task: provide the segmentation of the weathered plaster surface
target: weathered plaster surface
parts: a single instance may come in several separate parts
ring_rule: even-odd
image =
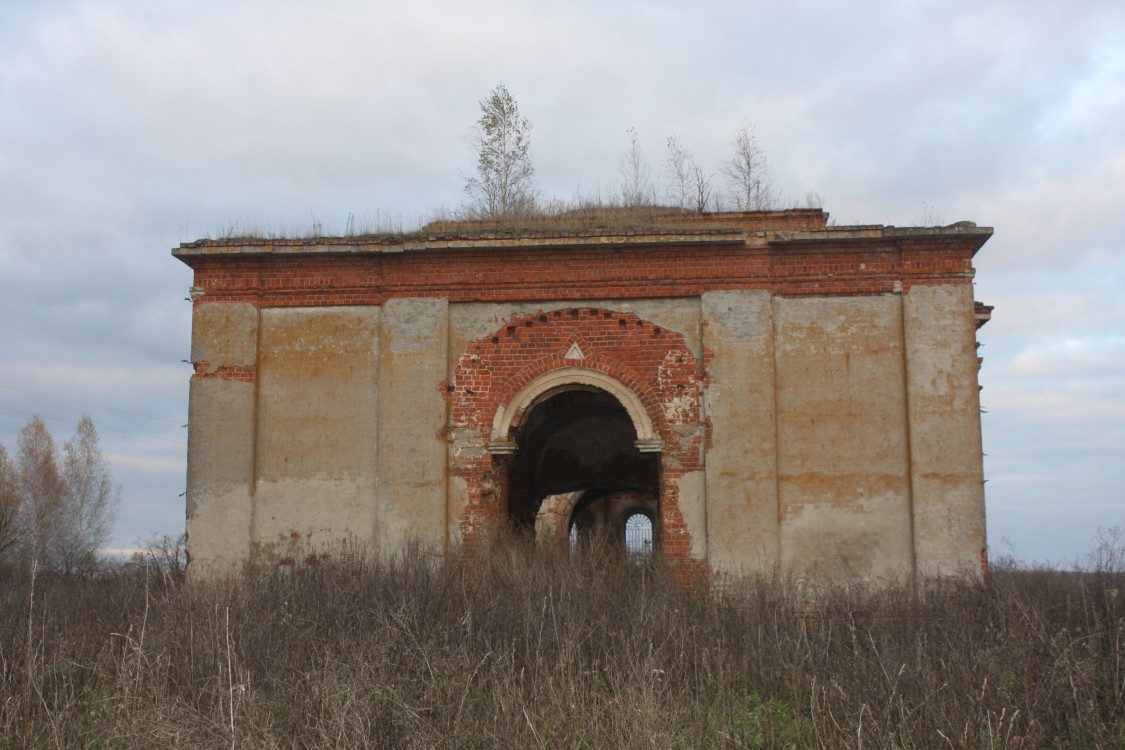
[[[274,482],[290,479],[349,479],[372,473],[377,447],[375,425],[377,416],[380,364],[379,328],[381,308],[373,307],[271,309],[263,311],[259,378],[260,426],[257,466],[258,482]]]
[[[199,304],[193,312],[191,361],[195,363],[209,362],[208,372],[215,372],[220,366],[233,367],[255,365],[257,353],[258,310],[249,303]]]
[[[671,480],[679,500],[679,510],[691,540],[690,555],[697,560],[708,560],[708,500],[706,492],[706,483],[704,471],[691,471]]]
[[[253,496],[252,478],[253,464],[255,395],[253,384],[215,379],[192,381],[190,388],[189,417],[192,435],[189,441],[188,457],[186,526],[192,559],[193,575],[236,573],[249,558]]]
[[[778,481],[783,567],[790,570],[843,571],[874,580],[909,580],[912,575],[912,534],[904,371],[901,296],[890,294],[866,297],[774,299],[778,454]]]
[[[446,508],[446,404],[442,390],[448,359],[448,301],[441,299],[405,298],[388,301],[384,307],[381,347],[380,396],[378,407],[379,443],[377,500],[375,510],[375,534],[377,550],[391,550],[410,539],[440,548],[444,547],[447,529]]]
[[[764,291],[731,291],[706,293],[702,298],[704,343],[711,355],[710,377],[705,390],[706,416],[713,426],[706,462],[707,529],[711,563],[716,569],[732,573],[767,571],[779,562],[780,537],[778,515],[774,351],[774,326],[771,295]]]
[[[382,310],[376,307],[274,309],[262,310],[258,379],[258,409],[254,541],[257,546],[279,557],[300,557],[308,551],[339,540],[369,545],[373,526],[379,392],[379,324]]]
[[[919,572],[922,577],[969,573],[980,576],[985,545],[984,502],[979,399],[972,286],[913,287],[904,299],[912,477],[914,497],[914,532]]]

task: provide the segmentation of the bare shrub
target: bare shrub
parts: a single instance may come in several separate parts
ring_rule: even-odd
[[[128,565],[141,568],[150,573],[154,572],[178,582],[183,580],[187,564],[186,533],[181,533],[176,535],[153,534],[137,543],[140,549],[131,556]]]

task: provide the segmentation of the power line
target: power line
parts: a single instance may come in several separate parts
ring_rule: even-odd
[[[143,418],[177,425],[182,424],[178,421],[169,419],[122,409],[78,400],[40,392],[33,391],[4,384],[0,384],[0,388],[76,404],[120,413]]]
[[[97,427],[99,434],[104,434],[139,442],[143,442],[170,448],[185,449],[187,445],[155,435],[132,432],[111,427]],[[0,406],[0,414],[23,419],[37,416],[45,422],[63,425],[72,425],[73,421],[57,417],[44,415],[8,407]]]

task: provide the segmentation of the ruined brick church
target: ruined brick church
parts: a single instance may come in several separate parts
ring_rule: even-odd
[[[949,575],[982,575],[985,535],[976,333],[991,309],[973,301],[973,257],[992,232],[967,221],[941,228],[828,225],[826,212],[809,210],[668,216],[647,227],[515,230],[459,225],[397,237],[205,240],[183,244],[172,253],[194,270],[187,508],[188,548],[194,573],[234,571],[251,561],[300,564],[348,544],[380,553],[415,540],[441,553],[505,524],[525,530],[543,544],[622,543],[632,527],[647,538],[645,550],[680,568],[731,573],[769,571],[850,575],[875,582],[908,582]]]

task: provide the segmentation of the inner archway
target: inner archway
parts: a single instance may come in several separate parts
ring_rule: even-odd
[[[631,490],[627,491],[606,491],[592,490],[581,495],[571,506],[568,543],[573,551],[592,545],[617,549],[636,559],[649,558],[655,550],[658,537],[656,530],[659,517],[659,506],[657,497],[654,493]]]
[[[574,384],[570,387],[552,389],[528,405],[518,426],[512,427],[509,438],[515,449],[508,460],[507,505],[509,519],[515,527],[531,530],[556,529],[559,542],[563,544],[578,515],[599,497],[619,496],[646,497],[651,499],[648,509],[651,517],[657,520],[660,479],[660,454],[645,450],[629,410],[613,394],[592,385]],[[545,526],[540,513],[546,498],[551,498],[551,507],[544,510],[561,516]]]

